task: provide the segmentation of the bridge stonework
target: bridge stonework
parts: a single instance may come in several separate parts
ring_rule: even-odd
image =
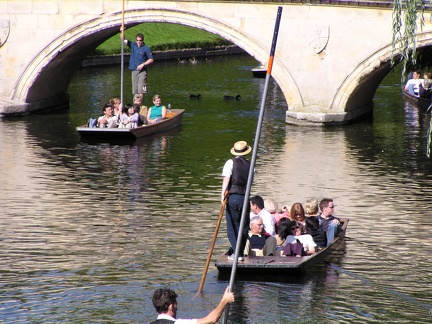
[[[268,59],[278,5],[283,6],[283,10],[272,74],[285,96],[289,108],[286,114],[287,123],[314,125],[345,123],[373,111],[372,100],[378,85],[390,70],[392,11],[388,1],[357,1],[355,5],[349,5],[343,1],[232,1],[125,1],[125,25],[130,26],[146,22],[162,22],[186,25],[208,31],[233,42],[259,61],[266,63]],[[0,27],[9,25],[8,38],[2,36],[0,50],[0,115],[25,114],[68,102],[67,88],[74,72],[90,52],[105,40],[119,32],[122,2],[118,0],[91,0],[85,1],[63,0],[0,0]],[[429,46],[432,41],[431,24],[429,19],[418,38],[418,46]]]

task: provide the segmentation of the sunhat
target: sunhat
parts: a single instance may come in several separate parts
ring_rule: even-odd
[[[239,141],[237,142],[236,142],[230,152],[234,155],[239,156],[248,154],[251,150],[252,148],[249,146],[248,146],[246,141]]]

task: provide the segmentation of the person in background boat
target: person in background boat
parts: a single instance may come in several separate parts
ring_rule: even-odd
[[[264,231],[264,227],[263,218],[260,216],[255,216],[250,219],[250,230],[248,234],[247,240],[244,252],[244,255],[249,256],[274,256],[276,253],[277,243],[275,237],[270,235]]]
[[[273,236],[275,235],[275,220],[272,216],[264,207],[264,201],[262,197],[257,195],[250,198],[250,217],[258,216],[262,217],[264,224],[264,231],[270,235]]]
[[[133,104],[136,104],[140,106],[140,109],[139,114],[143,116],[146,119],[144,120],[143,121],[145,125],[147,122],[146,117],[148,113],[148,107],[142,104],[143,99],[143,95],[141,94],[135,94],[133,98]]]
[[[290,219],[293,221],[299,221],[302,225],[304,229],[305,223],[305,212],[302,204],[300,203],[295,203],[291,206],[290,215]]]
[[[322,248],[326,246],[327,244],[327,240],[326,233],[323,232],[319,230],[320,226],[319,221],[317,216],[310,216],[306,218],[306,225],[305,227],[306,233],[311,235],[314,241],[317,245],[318,247]]]
[[[229,258],[233,259],[234,257],[243,209],[246,189],[250,168],[250,162],[244,157],[251,152],[252,148],[248,145],[246,141],[237,141],[231,149],[230,152],[235,157],[226,161],[223,168],[222,175],[223,178],[221,192],[221,203],[223,203],[227,194],[226,213],[226,218],[227,234],[231,247]],[[239,258],[243,258],[243,253],[249,222],[246,223],[242,233],[244,238],[240,245]],[[249,217],[246,217],[248,222]]]
[[[134,104],[132,108],[132,116],[130,117],[131,121],[134,125],[134,127],[138,127],[141,126],[146,123],[146,117],[141,115],[140,114],[141,106],[138,104]]]
[[[149,124],[153,124],[161,121],[166,118],[166,114],[167,110],[165,106],[162,106],[162,100],[160,96],[161,95],[155,95],[154,94],[153,99],[154,106],[150,107],[148,111],[147,118],[147,120]]]
[[[327,245],[331,244],[336,235],[340,232],[341,228],[339,219],[333,215],[335,206],[332,198],[325,198],[321,200],[320,205],[321,213],[318,217],[320,225],[320,231],[325,232],[327,237]]]
[[[420,83],[419,88],[419,97],[431,99],[432,89],[432,72],[427,72],[424,74],[424,78],[423,83]]]
[[[304,208],[306,218],[312,216],[318,216],[319,212],[318,201],[316,198],[310,198],[305,201]]]
[[[129,112],[131,109],[133,112],[133,107],[131,104],[127,104],[123,107],[119,122],[119,128],[131,128]]]
[[[117,127],[117,117],[113,115],[113,109],[112,104],[108,103],[104,105],[103,110],[103,116],[99,116],[97,123],[97,127],[102,128],[113,128]]]
[[[151,49],[144,42],[144,36],[141,32],[136,35],[136,42],[132,42],[123,38],[122,28],[120,28],[120,37],[124,44],[130,48],[130,53],[129,68],[132,72],[132,94],[145,94],[148,92],[147,79],[147,67],[154,62],[154,61]]]
[[[266,198],[264,201],[264,209],[268,211],[274,219],[275,221],[275,226],[277,226],[281,218],[289,218],[290,216],[288,212],[278,212],[278,204],[275,200],[270,198]]]
[[[123,109],[122,106],[121,102],[119,98],[111,98],[109,101],[111,104],[113,108],[113,113],[117,118],[118,123],[120,119],[122,114]]]
[[[160,288],[155,291],[152,298],[152,302],[158,315],[157,320],[149,324],[165,323],[190,324],[212,324],[218,321],[224,311],[226,306],[235,301],[234,293],[230,292],[228,287],[227,287],[221,300],[218,306],[209,313],[206,317],[198,319],[176,319],[178,307],[177,300],[178,295],[170,288]]]
[[[297,240],[301,242],[303,246],[303,249],[306,255],[311,255],[315,253],[317,245],[314,241],[313,237],[309,234],[302,234],[304,230],[302,224],[298,221],[293,220],[288,225],[288,231],[289,235],[286,237],[284,245],[286,245],[290,243],[293,244],[297,242]]]
[[[419,88],[423,81],[423,79],[421,79],[420,80],[421,74],[419,70],[415,70],[412,75],[412,78],[408,80],[405,86],[404,90],[410,94],[415,96],[419,96]]]

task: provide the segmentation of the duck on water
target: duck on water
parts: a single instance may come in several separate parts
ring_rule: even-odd
[[[241,95],[239,94],[235,96],[228,95],[224,95],[223,98],[225,100],[241,100]]]

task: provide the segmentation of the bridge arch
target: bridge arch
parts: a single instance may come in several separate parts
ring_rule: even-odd
[[[392,51],[392,44],[388,45],[375,52],[357,66],[347,77],[341,85],[336,94],[331,104],[331,109],[338,109],[338,107],[346,107],[345,113],[351,114],[349,107],[359,107],[370,104],[380,83],[393,67],[391,63]],[[417,49],[432,46],[432,32],[428,31],[417,35]],[[400,53],[395,52],[396,57],[400,57]]]
[[[43,107],[54,106],[68,102],[67,89],[74,73],[88,54],[104,41],[118,33],[122,22],[122,12],[111,12],[72,27],[55,39],[33,58],[16,82],[11,99],[31,103],[31,110],[37,110]],[[257,44],[251,37],[232,27],[210,18],[194,13],[184,11],[168,9],[136,9],[125,11],[125,26],[129,27],[147,22],[160,22],[184,25],[204,30],[217,35],[234,43],[259,61],[264,62],[268,59],[268,49]],[[281,80],[290,90],[290,97],[294,97],[297,102],[302,102],[301,96],[292,77],[276,56],[272,68],[277,72],[272,74],[277,83]]]

